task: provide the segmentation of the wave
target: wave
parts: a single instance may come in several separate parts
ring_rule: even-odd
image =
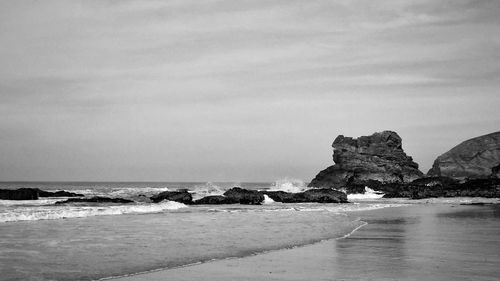
[[[66,218],[77,218],[94,216],[109,215],[135,214],[148,213],[157,213],[169,210],[175,210],[188,207],[184,204],[172,201],[163,201],[162,203],[156,204],[120,205],[116,206],[50,206],[22,207],[6,210],[0,213],[0,222],[28,221],[41,220],[61,219]]]
[[[225,191],[225,189],[211,182],[208,182],[202,185],[198,185],[194,186],[194,191],[191,192],[193,197],[193,200],[197,200],[207,196],[218,195],[223,195]]]
[[[308,189],[306,185],[302,180],[298,179],[293,179],[286,178],[275,181],[274,186],[273,186],[268,190],[273,191],[283,191],[291,193],[297,193],[302,192]]]
[[[348,194],[347,196],[348,200],[368,200],[379,199],[383,197],[384,195],[385,194],[380,192],[374,191],[374,190],[367,187],[365,187],[365,193],[361,194]]]

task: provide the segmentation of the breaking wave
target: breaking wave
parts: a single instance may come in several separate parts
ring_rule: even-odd
[[[297,193],[302,192],[308,189],[308,188],[305,183],[301,180],[297,179],[291,179],[285,178],[283,179],[277,180],[274,184],[269,190],[272,191],[283,191],[291,193]]]
[[[348,200],[370,200],[379,199],[383,197],[384,195],[385,194],[380,192],[374,191],[374,190],[367,187],[365,187],[365,193],[361,194],[348,194],[347,196]]]
[[[6,210],[0,213],[0,222],[27,221],[72,218],[77,218],[94,216],[109,215],[134,214],[149,213],[157,213],[169,210],[175,210],[188,207],[184,204],[172,201],[165,201],[158,204],[145,204],[127,205],[105,206],[47,206],[27,207],[20,207],[13,209]]]

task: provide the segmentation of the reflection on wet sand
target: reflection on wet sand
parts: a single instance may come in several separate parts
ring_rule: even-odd
[[[336,259],[333,265],[334,279],[359,280],[381,279],[390,280],[493,280],[500,276],[500,219],[498,206],[458,206],[454,208],[447,206],[415,206],[417,207],[390,209],[364,214],[362,219],[369,223],[348,238],[336,241],[332,249]]]

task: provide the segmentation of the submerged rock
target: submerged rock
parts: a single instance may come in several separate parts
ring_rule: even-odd
[[[498,175],[498,168],[494,172],[493,168],[500,165],[500,132],[493,133],[477,137],[463,142],[437,158],[432,167],[427,174],[429,176],[444,176],[458,179],[485,178],[491,176],[493,172],[494,175]]]
[[[56,205],[71,203],[118,203],[122,204],[129,203],[133,203],[134,201],[126,199],[120,198],[113,198],[94,196],[96,197],[86,198],[71,198],[64,201],[59,201],[54,204],[58,204]]]
[[[0,199],[3,200],[37,200],[39,197],[39,191],[38,189],[28,188],[19,188],[21,189],[14,190],[4,189],[0,189]]]
[[[423,174],[418,168],[418,164],[414,162],[412,158],[405,153],[402,147],[402,139],[396,132],[390,131],[385,131],[369,136],[362,136],[358,138],[345,137],[341,134],[335,139],[332,145],[334,150],[333,159],[335,164],[320,172],[311,182],[308,187],[332,187],[336,188],[345,187],[351,185],[363,185],[370,181],[376,181],[380,183],[405,183],[410,182],[423,176]]]
[[[179,191],[165,191],[151,197],[150,198],[155,204],[164,200],[174,201],[185,204],[191,204],[192,202],[192,195],[188,192],[187,188]]]
[[[259,191],[253,190],[249,190],[243,189],[239,187],[233,187],[224,193],[224,196],[230,200],[241,204],[254,205],[258,205],[262,204],[264,200],[264,196]]]

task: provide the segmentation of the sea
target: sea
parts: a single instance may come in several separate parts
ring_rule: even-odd
[[[368,224],[356,214],[381,209],[400,209],[417,203],[402,199],[381,199],[382,195],[368,189],[366,193],[349,195],[350,204],[329,204],[311,203],[287,204],[275,202],[267,197],[263,205],[186,205],[177,202],[163,201],[159,203],[150,203],[145,198],[169,190],[187,189],[197,199],[209,195],[218,195],[235,186],[256,190],[281,190],[291,192],[299,192],[307,189],[307,184],[299,180],[285,179],[270,183],[232,182],[1,182],[0,189],[37,188],[48,191],[65,190],[83,194],[87,197],[101,196],[131,199],[137,203],[129,204],[54,204],[66,198],[44,198],[22,201],[0,200],[0,280],[106,280],[111,278],[187,266],[218,260],[250,256],[277,250],[290,249],[323,241],[348,237],[357,230]],[[498,224],[499,214],[495,212],[490,219]],[[418,204],[437,203],[430,201],[419,201]],[[455,200],[444,204],[461,203]],[[472,199],[463,199],[467,204]]]

